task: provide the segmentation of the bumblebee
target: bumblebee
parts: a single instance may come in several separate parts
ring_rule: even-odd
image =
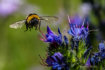
[[[31,30],[34,26],[36,31],[38,28],[40,30],[41,21],[44,20],[45,21],[49,21],[45,23],[48,23],[49,25],[49,22],[55,21],[59,20],[58,19],[58,17],[52,16],[41,16],[41,17],[34,13],[30,13],[32,14],[29,14],[27,18],[24,20],[16,22],[10,25],[10,28],[15,28],[13,29],[21,28],[25,23],[26,28],[26,32],[29,28]]]
[[[36,30],[39,24],[39,30],[40,28],[40,23],[41,25],[40,17],[36,14],[29,14],[29,15],[26,20],[25,22],[26,28],[27,31],[29,27],[29,29],[30,29],[34,27],[35,27]]]

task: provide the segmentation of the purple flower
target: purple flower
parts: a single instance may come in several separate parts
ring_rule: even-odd
[[[101,51],[105,50],[105,46],[104,43],[99,43],[99,51]]]
[[[91,62],[92,65],[97,65],[100,61],[101,63],[104,58],[105,60],[105,46],[103,42],[101,42],[100,44],[99,42],[99,46],[98,49],[99,47],[99,52],[95,53],[94,54],[91,58],[90,62]]]
[[[84,21],[78,17],[75,17],[74,20],[70,21],[72,20],[68,17],[70,28],[71,29],[67,32],[71,35],[72,35],[74,40],[86,39],[89,33],[88,24],[86,28],[84,25]]]
[[[46,64],[47,62],[48,66],[52,66],[52,69],[55,69],[60,70],[65,67],[65,64],[63,60],[63,55],[59,52],[55,53],[54,55],[50,56],[49,55],[47,59],[46,60]]]
[[[20,0],[1,0],[0,3],[0,15],[2,16],[6,16],[14,12],[18,9],[20,4]]]
[[[55,53],[54,55],[50,56],[47,57],[46,62],[48,65],[48,66],[52,66],[54,62],[55,63],[56,62],[57,63],[62,62],[63,55],[59,52]]]
[[[105,59],[105,52],[101,51],[102,52],[98,52],[100,53],[100,57],[102,60]]]
[[[103,42],[102,42],[100,43],[99,44],[99,51],[101,59],[105,59],[105,46]]]
[[[92,65],[96,65],[100,62],[101,62],[100,52],[96,53],[95,52],[94,56],[92,56],[90,60],[91,64]]]
[[[47,25],[47,34],[45,35],[45,39],[41,39],[45,42],[56,43],[60,45],[61,43],[62,45],[62,35],[59,28],[58,27],[58,31],[59,35],[55,34]]]

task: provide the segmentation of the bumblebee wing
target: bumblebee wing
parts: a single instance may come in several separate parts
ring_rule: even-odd
[[[15,29],[20,28],[25,24],[25,20],[21,20],[23,21],[19,21],[14,23],[9,26],[10,28],[14,28]]]
[[[39,18],[41,19],[41,25],[43,26],[47,25],[46,24],[50,26],[50,25],[53,26],[57,25],[58,17],[54,16],[43,16]]]
[[[58,20],[58,17],[54,16],[41,16],[40,19],[43,20],[54,20],[54,21]]]

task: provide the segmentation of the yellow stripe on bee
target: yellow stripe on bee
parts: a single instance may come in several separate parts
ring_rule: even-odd
[[[28,17],[27,20],[28,24],[30,22],[32,18],[36,18],[36,19],[40,20],[40,17],[37,15],[32,15]]]

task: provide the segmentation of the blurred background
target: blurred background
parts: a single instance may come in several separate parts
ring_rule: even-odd
[[[78,14],[82,18],[85,16],[87,16],[87,20],[89,21],[90,26],[90,30],[94,30],[99,29],[97,30],[99,31],[90,33],[90,42],[94,48],[95,47],[97,47],[98,42],[103,41],[105,38],[105,0],[0,0],[0,70],[48,70],[48,68],[40,64],[41,59],[40,59],[39,55],[43,56],[41,57],[46,57],[45,53],[46,55],[47,44],[46,44],[39,40],[38,34],[39,34],[37,30],[36,32],[33,28],[31,31],[24,32],[25,28],[25,27],[16,30],[14,29],[9,28],[9,25],[17,21],[19,21],[25,19],[28,14],[32,13],[36,13],[41,16],[45,16],[43,15],[50,16],[59,16],[58,27],[61,22],[61,27],[63,27],[59,29],[63,29],[64,27],[62,24],[67,24],[67,15],[73,16],[76,14]],[[46,27],[43,27],[43,29],[46,29]],[[96,51],[97,48],[95,48]]]

